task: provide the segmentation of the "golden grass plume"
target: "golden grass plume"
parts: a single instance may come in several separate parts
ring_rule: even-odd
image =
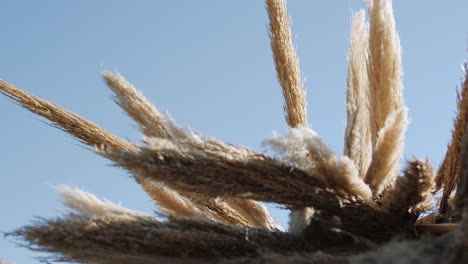
[[[290,24],[287,16],[286,1],[282,0],[266,0],[266,7],[270,22],[269,24],[271,44],[278,80],[282,88],[285,105],[286,121],[290,127],[305,126],[307,123],[307,116],[306,93],[303,87],[299,66],[299,62],[294,48],[291,35]]]
[[[372,150],[370,134],[370,125],[368,105],[369,103],[369,83],[367,74],[368,40],[368,25],[365,20],[365,13],[362,9],[354,14],[353,22],[351,29],[348,60],[348,71],[346,99],[347,103],[347,123],[345,133],[344,155],[350,158],[356,165],[359,171],[359,177],[364,178],[369,166]]]
[[[369,49],[368,68],[369,90],[369,109],[371,140],[373,149],[372,158],[365,180],[370,186],[375,196],[379,196],[386,188],[393,185],[399,173],[399,163],[403,149],[404,134],[408,123],[407,112],[403,99],[401,77],[402,73],[400,41],[396,29],[391,0],[374,0],[369,2]]]

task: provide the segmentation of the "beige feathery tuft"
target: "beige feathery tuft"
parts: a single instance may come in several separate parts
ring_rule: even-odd
[[[138,124],[142,132],[148,137],[171,138],[183,138],[187,137],[186,133],[182,129],[178,127],[170,117],[161,113],[144,96],[141,92],[135,89],[135,87],[119,74],[113,74],[105,71],[102,75],[108,85],[115,94],[115,102],[124,109],[129,116]]]
[[[457,116],[454,122],[454,128],[453,128],[451,141],[448,146],[447,151],[437,173],[436,183],[437,185],[437,190],[440,190],[443,186],[443,193],[441,198],[439,212],[444,215],[448,209],[448,201],[458,181],[458,177],[461,166],[461,157],[463,137],[468,119],[468,66],[465,64],[465,78],[461,88],[461,92],[457,93]]]
[[[101,200],[92,194],[76,187],[72,188],[71,186],[65,185],[55,186],[54,188],[61,196],[64,205],[73,210],[85,216],[90,217],[100,217],[118,215],[138,216],[147,217],[151,217],[144,213],[131,210],[119,205],[117,205],[107,200]]]
[[[364,178],[370,163],[372,149],[369,118],[369,82],[367,74],[368,44],[369,37],[368,34],[368,25],[365,21],[365,12],[362,10],[355,13],[351,30],[351,37],[349,46],[348,67],[347,92],[346,96],[347,104],[347,124],[345,134],[344,154],[352,160],[356,165],[359,171],[359,177]]]
[[[325,183],[330,186],[341,188],[346,191],[352,196],[356,196],[363,200],[371,202],[372,193],[369,188],[359,176],[359,172],[353,162],[348,158],[343,156],[338,158],[334,152],[328,148],[314,131],[308,128],[303,127],[301,128],[292,128],[287,136],[277,136],[269,138],[266,142],[283,157],[311,175],[318,176],[317,180]]]
[[[403,148],[404,134],[408,122],[407,117],[407,111],[403,101],[401,77],[402,73],[401,60],[401,52],[399,38],[396,32],[391,0],[369,0],[369,7],[370,22],[368,71],[369,87],[369,111],[371,138],[373,150],[371,163],[365,179],[372,189],[374,196],[378,196],[389,186],[393,184],[399,172],[399,161]],[[382,156],[390,156],[388,158]]]
[[[285,102],[286,121],[290,127],[305,126],[307,123],[306,93],[303,88],[299,66],[299,62],[292,41],[290,25],[287,15],[286,0],[266,0],[266,7],[270,21],[269,25],[270,31],[271,46],[277,74],[278,80],[282,88]]]
[[[366,175],[366,183],[369,185],[373,192],[374,196],[378,196],[380,194],[387,188],[395,183],[399,173],[399,161],[402,155],[403,149],[403,137],[407,127],[408,122],[407,115],[407,109],[404,107],[393,113],[387,118],[384,127],[379,132],[379,136],[372,154],[372,160]]]

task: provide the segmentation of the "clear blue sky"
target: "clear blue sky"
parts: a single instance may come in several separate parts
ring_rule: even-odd
[[[0,78],[36,95],[54,102],[83,116],[120,136],[135,142],[142,136],[110,98],[111,94],[100,77],[100,71],[118,70],[161,109],[170,112],[179,124],[192,127],[207,135],[262,151],[261,141],[275,132],[286,132],[280,88],[276,80],[267,31],[267,18],[262,0],[222,1],[90,1],[26,1],[2,1],[2,15],[0,19]],[[68,184],[77,186],[130,208],[151,213],[155,208],[143,192],[126,173],[110,166],[109,162],[88,151],[58,130],[44,124],[43,120],[24,110],[4,97],[0,97],[0,144],[2,148],[0,155],[0,210],[0,231],[8,231],[28,223],[36,216],[53,217],[66,211],[49,185]],[[468,29],[468,0],[447,1],[395,0],[394,9],[403,49],[405,96],[412,122],[407,133],[405,158],[416,156],[429,159],[437,166],[445,152],[455,111],[455,92],[463,76],[461,65],[467,57]],[[328,144],[338,152],[342,152],[345,109],[346,60],[351,12],[364,7],[364,0],[324,1],[305,1],[291,0],[288,6],[308,96],[309,122]],[[16,247],[11,239],[0,238],[0,258],[17,263],[39,263],[34,258],[40,254]],[[273,208],[273,213],[283,226],[287,225],[286,212]]]

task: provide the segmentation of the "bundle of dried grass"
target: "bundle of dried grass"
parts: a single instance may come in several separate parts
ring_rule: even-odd
[[[78,116],[19,90],[4,82],[0,82],[0,91],[31,111],[51,120],[53,124],[90,146],[97,146],[95,151],[131,173],[166,214],[164,220],[98,199],[91,194],[65,186],[57,187],[66,205],[75,212],[53,220],[41,220],[8,234],[27,240],[31,248],[59,254],[56,260],[95,263],[247,263],[439,263],[444,260],[462,264],[468,260],[468,134],[466,130],[466,92],[468,85],[468,70],[459,105],[459,111],[452,142],[436,179],[431,165],[415,158],[408,163],[402,177],[397,179],[403,144],[403,137],[408,121],[402,95],[400,46],[395,27],[391,0],[368,0],[370,20],[368,28],[363,11],[357,12],[352,24],[347,89],[347,120],[344,156],[335,154],[307,124],[305,93],[302,87],[299,66],[292,43],[285,0],[265,0],[270,21],[270,37],[276,69],[285,100],[286,121],[290,127],[288,135],[271,137],[265,141],[277,154],[277,158],[201,135],[193,130],[180,128],[167,114],[161,114],[148,100],[120,75],[104,73],[105,80],[116,96],[115,100],[138,125],[147,138],[139,145],[131,145]],[[462,221],[440,238],[427,237],[423,239],[414,227],[417,217],[430,208],[435,190],[445,184],[442,205],[459,181],[454,206]],[[289,232],[283,232],[261,202],[276,202],[292,210]],[[396,236],[404,241],[395,241]]]
[[[78,188],[73,188],[67,185],[62,185],[53,188],[61,195],[61,197],[64,205],[73,210],[89,218],[94,217],[100,217],[116,215],[127,215],[136,216],[149,217],[149,215],[139,212],[133,211],[124,207],[115,204],[107,200],[102,201],[90,193],[85,191]]]
[[[229,205],[221,201],[204,201],[189,194],[180,194],[158,182],[138,178],[136,179],[155,202],[164,212],[176,216],[196,216],[211,219],[215,219],[224,223],[263,227],[281,230],[281,228],[271,216],[265,208],[252,201],[229,201],[234,206],[245,207],[241,212],[246,215],[240,214]],[[0,81],[0,91],[20,104],[27,109],[48,119],[58,128],[70,134],[82,142],[90,146],[98,146],[108,150],[119,151],[126,149],[133,152],[137,149],[130,144],[75,114],[69,112],[58,106],[24,92],[7,83]],[[160,114],[145,98],[120,76],[105,73],[106,79],[120,97],[120,104],[141,126],[154,124],[152,130],[155,135],[159,133],[164,136],[172,135],[171,138],[180,138],[189,137],[189,134],[175,124],[170,117]]]

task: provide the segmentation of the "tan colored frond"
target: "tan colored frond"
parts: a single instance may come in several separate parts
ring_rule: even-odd
[[[286,4],[286,0],[266,0],[266,7],[270,21],[269,25],[270,31],[271,46],[277,74],[277,77],[282,89],[285,102],[286,121],[290,127],[304,126],[307,124],[306,93],[303,87],[300,74],[299,63],[292,41],[290,25],[287,15]]]
[[[370,22],[369,29],[369,48],[368,71],[368,76],[370,88],[369,92],[370,100],[370,122],[373,147],[377,144],[379,131],[384,127],[387,119],[393,112],[404,106],[402,91],[402,86],[401,77],[402,73],[401,58],[401,51],[399,38],[396,29],[391,0],[372,0],[369,9]]]
[[[402,108],[391,114],[386,120],[384,127],[380,130],[378,140],[375,145],[372,155],[372,160],[366,175],[365,180],[369,185],[373,192],[374,196],[380,195],[384,190],[393,185],[399,174],[399,163],[403,150],[403,136],[408,124],[407,113],[407,108]]]
[[[347,123],[345,133],[344,155],[348,156],[358,167],[360,177],[364,178],[370,163],[372,149],[369,122],[369,83],[367,73],[368,41],[368,26],[365,20],[365,13],[362,9],[354,15],[353,23],[351,27],[351,37],[349,46],[347,90],[346,98],[347,102]]]
[[[88,217],[100,217],[116,215],[125,215],[138,216],[149,217],[149,215],[139,212],[131,210],[119,205],[117,205],[107,200],[101,200],[92,194],[78,188],[73,188],[67,185],[61,185],[53,188],[61,195],[61,197],[64,205],[73,210],[79,213]]]
[[[435,175],[433,167],[428,161],[424,162],[415,158],[408,162],[403,177],[398,178],[394,187],[386,192],[382,198],[382,202],[387,209],[396,212],[408,212],[416,217],[420,214],[432,208],[434,204],[431,204],[432,194],[435,187]]]
[[[108,148],[117,151],[124,149],[135,150],[133,146],[127,142],[102,129],[93,123],[86,120],[81,117],[45,100],[43,100],[18,89],[12,85],[0,80],[0,91],[7,96],[28,110],[45,118],[51,121],[53,125],[73,136],[81,142],[92,147],[97,146]]]
[[[438,190],[443,187],[443,192],[440,204],[439,212],[444,215],[448,209],[448,201],[457,183],[462,161],[461,158],[463,137],[465,133],[468,119],[468,69],[465,64],[465,78],[461,88],[461,93],[457,93],[457,115],[454,124],[451,140],[444,158],[438,170],[436,181]]]
[[[164,138],[185,138],[186,136],[182,129],[176,126],[171,118],[159,112],[144,96],[141,92],[135,89],[133,85],[128,82],[124,77],[119,74],[113,74],[105,71],[102,75],[108,86],[112,89],[115,94],[115,100],[117,104],[123,108],[126,112],[139,126],[141,130],[146,136]]]
[[[371,187],[375,197],[379,196],[384,189],[393,184],[399,169],[398,160],[402,157],[404,134],[407,124],[407,113],[403,98],[401,77],[402,73],[400,41],[396,31],[391,0],[373,0],[369,2],[370,21],[368,70],[369,88],[369,111],[371,139],[373,149],[372,158],[369,170],[366,175],[366,181]],[[380,147],[386,146],[384,152]],[[394,113],[398,113],[396,118]],[[392,131],[389,136],[388,131]]]

